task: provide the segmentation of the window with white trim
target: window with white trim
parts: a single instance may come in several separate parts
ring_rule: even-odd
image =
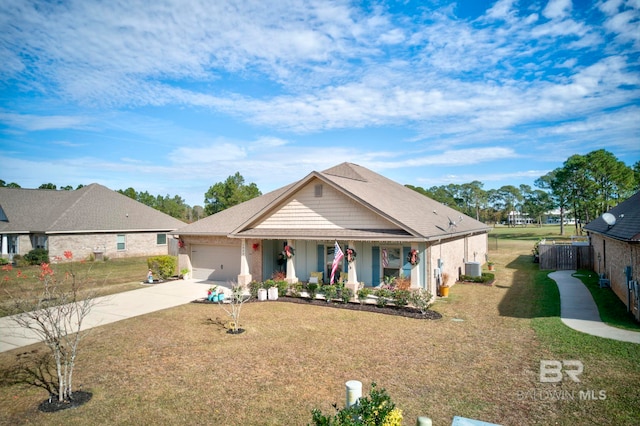
[[[118,234],[117,237],[117,249],[118,251],[122,251],[126,249],[126,236],[123,234]]]
[[[157,245],[166,245],[167,243],[167,234],[157,234]]]

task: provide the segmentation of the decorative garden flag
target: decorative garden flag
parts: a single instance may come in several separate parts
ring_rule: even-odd
[[[382,251],[382,260],[383,268],[387,268],[388,266],[388,253],[386,248],[383,248]]]
[[[330,283],[331,284],[335,283],[334,282],[335,274],[344,256],[344,254],[341,249],[339,245],[336,240],[335,244],[334,255],[331,272]]]

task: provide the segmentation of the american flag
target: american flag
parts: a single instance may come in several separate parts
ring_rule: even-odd
[[[335,244],[334,253],[334,257],[332,265],[330,281],[330,285],[334,283],[335,274],[344,256],[344,254],[341,249],[339,245],[336,240]]]
[[[382,250],[382,263],[384,268],[388,267],[388,253],[386,248]]]

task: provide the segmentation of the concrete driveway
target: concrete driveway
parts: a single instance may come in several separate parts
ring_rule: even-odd
[[[225,287],[226,283],[216,283],[193,280],[179,280],[150,285],[141,285],[140,289],[97,298],[98,303],[93,307],[83,323],[83,330],[111,323],[136,316],[142,315],[192,302],[194,300],[206,298],[208,288],[214,284]],[[11,317],[2,317],[0,321],[0,353],[39,342],[40,338],[35,333],[17,326]]]

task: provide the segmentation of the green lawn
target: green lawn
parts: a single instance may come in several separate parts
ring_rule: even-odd
[[[640,381],[640,345],[595,337],[574,331],[563,324],[559,319],[560,307],[557,301],[559,297],[557,287],[546,272],[536,272],[536,286],[540,295],[536,302],[538,314],[532,321],[532,326],[536,333],[542,347],[546,347],[549,353],[549,359],[558,360],[579,360],[585,366],[580,383],[562,383],[562,388],[577,394],[576,400],[562,400],[564,410],[584,413],[584,424],[610,424],[627,425],[638,424],[640,401],[640,390],[637,385]],[[602,303],[605,299],[610,301],[610,296],[596,297],[602,318],[615,325],[622,325],[629,329],[640,330],[629,318],[624,319],[626,312],[623,303]],[[584,400],[580,398],[580,391],[593,391],[598,398],[594,400]]]
[[[102,296],[140,288],[140,282],[145,281],[147,270],[147,257],[135,257],[137,258],[113,259],[107,261],[83,262],[64,262],[57,264],[50,264],[55,276],[62,284],[62,288],[70,288],[71,280],[68,273],[73,272],[76,276],[77,282],[82,283],[83,287],[97,295]],[[41,286],[39,281],[40,265],[21,267],[14,267],[10,270],[0,270],[0,280],[3,289],[0,293],[0,316],[4,316],[12,311],[7,310],[11,296],[26,298],[39,295]]]
[[[574,276],[580,279],[587,287],[590,291],[597,305],[602,321],[608,324],[616,327],[634,331],[640,331],[640,323],[637,322],[631,313],[627,312],[626,306],[610,288],[600,288],[598,274],[593,271],[583,270],[579,270]]]

